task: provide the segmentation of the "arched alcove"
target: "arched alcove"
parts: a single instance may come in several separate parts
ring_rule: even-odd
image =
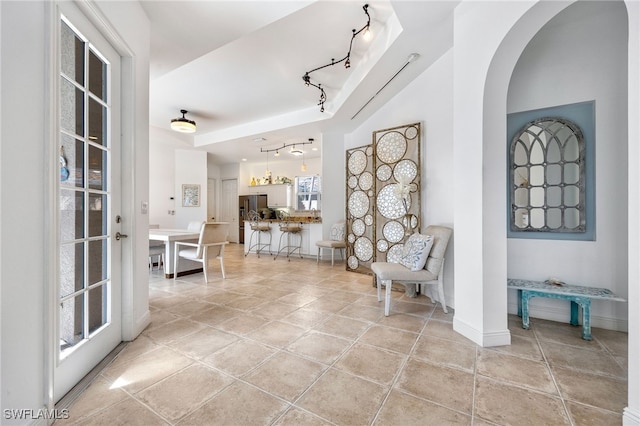
[[[494,322],[483,320],[484,334],[490,334],[495,329],[499,329],[499,316],[506,317],[506,291],[498,287],[503,285],[509,266],[509,250],[516,247],[510,247],[503,231],[506,227],[506,157],[505,153],[507,104],[509,84],[518,60],[528,44],[546,23],[576,2],[538,2],[522,13],[519,19],[501,40],[498,48],[493,52],[482,87],[482,106],[474,112],[481,113],[481,123],[474,123],[475,129],[467,129],[468,134],[474,130],[482,133],[482,145],[481,149],[483,172],[477,174],[481,180],[480,188],[483,219],[475,222],[481,224],[481,261],[483,276],[481,288],[482,302],[481,314],[489,311]],[[636,242],[640,236],[640,226],[637,222],[640,211],[640,195],[637,190],[640,180],[640,150],[637,146],[640,130],[636,117],[640,114],[639,84],[640,70],[638,63],[640,48],[640,5],[633,1],[617,2],[616,7],[623,7],[627,20],[617,24],[623,26],[629,35],[623,48],[627,54],[628,66],[624,67],[628,74],[607,77],[626,80],[628,87],[621,95],[629,95],[626,105],[625,120],[621,127],[628,160],[618,166],[628,169],[624,209],[628,211],[628,223],[622,223],[630,243],[617,256],[623,258],[628,267],[619,272],[628,276],[629,344],[628,404],[624,414],[624,424],[640,424],[640,360],[640,346],[639,342],[640,322],[637,311],[640,304],[638,284],[640,280],[640,268],[637,264],[640,250]],[[486,159],[500,158],[504,167],[497,167]],[[462,111],[455,120],[462,120],[474,111]],[[465,288],[455,291],[458,303]],[[456,257],[457,264],[462,264],[465,259]],[[455,137],[454,142],[460,142],[464,137]],[[497,295],[498,301],[490,300]],[[564,103],[559,98],[556,104]],[[612,6],[611,1],[606,7]]]

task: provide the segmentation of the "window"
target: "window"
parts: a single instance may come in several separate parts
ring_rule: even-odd
[[[320,176],[315,175],[313,176],[303,176],[295,178],[295,201],[296,199],[295,208],[297,210],[321,210],[321,180]]]

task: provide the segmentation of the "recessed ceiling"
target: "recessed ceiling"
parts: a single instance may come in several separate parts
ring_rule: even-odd
[[[373,39],[367,43],[359,36],[354,41],[351,56],[351,69],[338,65],[318,71],[311,76],[321,83],[327,94],[324,114],[318,110],[319,90],[304,85],[302,78],[305,72],[345,56],[349,48],[352,30],[361,28],[368,21],[363,9],[364,2],[342,1],[141,1],[142,6],[151,20],[151,47],[150,124],[161,129],[167,129],[172,118],[180,117],[179,109],[188,109],[187,118],[197,121],[197,132],[192,135],[173,135],[210,153],[217,164],[236,163],[243,159],[261,161],[260,146],[272,146],[315,138],[319,142],[322,132],[333,131],[350,132],[452,46],[452,14],[457,2],[368,1]],[[421,56],[378,94],[355,118],[351,119],[402,66],[412,52]],[[263,145],[253,142],[258,137],[267,138]]]

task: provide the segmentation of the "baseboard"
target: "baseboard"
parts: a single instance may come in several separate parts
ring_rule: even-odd
[[[532,318],[538,318],[557,322],[568,323],[570,318],[570,309],[568,303],[566,308],[546,305],[544,306],[536,306],[530,302],[529,305],[529,316]],[[628,320],[600,316],[594,315],[592,309],[591,320],[591,327],[623,332],[628,332]],[[518,311],[517,301],[516,303],[508,303],[508,313],[516,315]]]
[[[497,331],[484,333],[477,329],[471,325],[460,320],[454,315],[453,324],[453,330],[482,347],[506,346],[511,344],[511,334],[508,329]]]
[[[130,337],[132,338],[124,339],[127,341],[131,341],[138,337],[138,336],[151,322],[151,318],[149,309],[147,309],[147,310],[143,316],[138,320],[134,328],[134,335]]]

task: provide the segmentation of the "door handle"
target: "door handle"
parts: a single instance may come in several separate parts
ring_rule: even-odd
[[[115,239],[119,241],[121,239],[126,238],[129,236],[125,234],[121,234],[120,232],[116,232],[115,237]]]

